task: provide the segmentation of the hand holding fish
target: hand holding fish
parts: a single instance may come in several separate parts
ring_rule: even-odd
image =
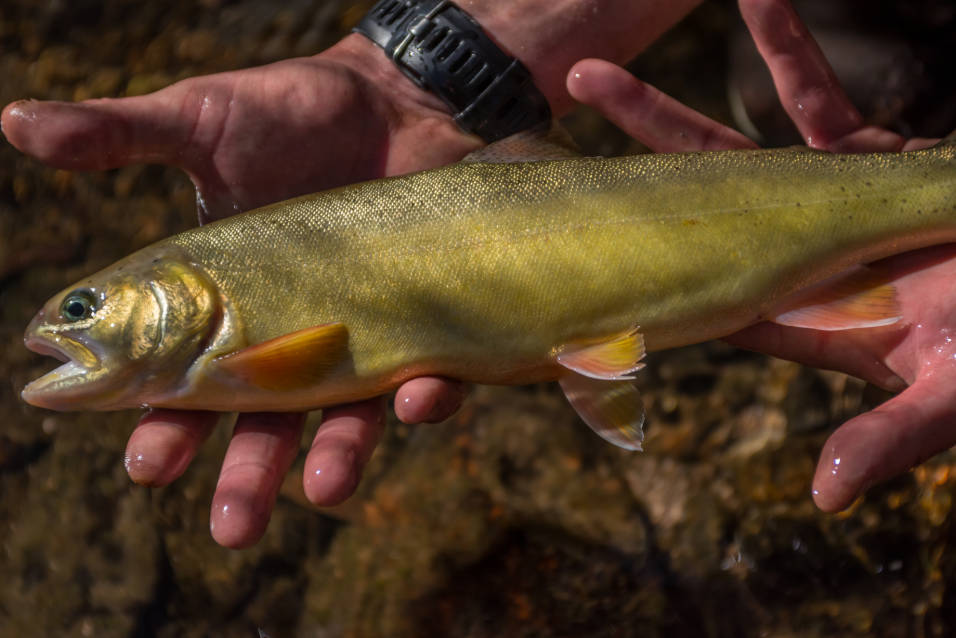
[[[3,132],[13,145],[53,166],[74,170],[101,170],[145,161],[182,167],[196,183],[200,222],[215,220],[271,202],[348,183],[438,166],[458,159],[481,144],[476,138],[461,133],[439,100],[415,87],[371,44],[355,34],[315,57],[283,61],[264,67],[189,79],[147,96],[89,101],[77,104],[24,101],[9,105],[3,112]],[[563,86],[566,69],[578,58],[591,54],[622,61],[633,56],[700,1],[611,3],[598,14],[581,22],[579,0],[529,0],[507,4],[475,0],[467,8],[497,40],[520,55],[558,115],[572,104]],[[302,415],[242,414],[224,461],[212,509],[213,537],[222,544],[235,547],[253,544],[265,530],[281,480],[299,447]],[[317,505],[332,505],[350,496],[381,434],[385,404],[376,399],[327,411],[306,461],[305,493]],[[131,477],[140,484],[167,485],[184,471],[216,422],[214,413],[155,409],[144,416],[129,440],[126,462]],[[452,413],[462,398],[461,384],[429,377],[408,381],[396,392],[395,411],[404,422],[437,421]]]
[[[438,101],[414,87],[368,43],[355,35],[315,58],[287,60],[264,67],[186,80],[148,96],[69,103],[23,101],[10,104],[3,112],[3,131],[13,145],[53,166],[76,170],[101,170],[138,162],[157,162],[178,166],[188,172],[196,186],[200,222],[212,221],[277,200],[342,184],[449,163],[481,143],[459,131]],[[224,463],[211,518],[215,537],[225,545],[243,545],[258,539],[264,529],[283,475],[296,454],[304,420],[302,415],[241,414]],[[334,504],[348,498],[381,433],[385,405],[379,400],[328,411],[308,459],[313,478],[306,489],[317,504]],[[215,413],[159,410],[148,412],[128,441],[126,467],[135,482],[155,486],[166,485],[184,472],[201,443],[209,436],[217,419]],[[396,412],[407,422],[440,421],[456,408],[462,394],[458,383],[425,377],[408,383],[400,389]],[[387,96],[369,86],[374,78],[391,87]],[[274,108],[279,95],[291,106]]]
[[[727,338],[734,344],[817,367],[841,370],[900,394],[879,407],[844,424],[831,435],[821,455],[813,485],[813,498],[824,511],[844,509],[868,486],[897,475],[956,444],[956,403],[951,392],[956,378],[956,345],[953,341],[956,312],[951,283],[956,275],[956,246],[943,245],[885,259],[876,266],[897,288],[902,315],[901,327],[890,330],[857,330],[828,332],[788,327],[765,321]],[[770,67],[781,101],[810,147],[833,152],[901,151],[929,146],[934,140],[905,140],[893,132],[863,125],[860,114],[847,99],[824,56],[788,3],[782,0],[740,0],[741,11],[762,56]],[[569,91],[577,100],[594,106],[624,130],[659,152],[756,147],[749,139],[676,102],[613,65],[597,60],[584,60],[569,73]]]

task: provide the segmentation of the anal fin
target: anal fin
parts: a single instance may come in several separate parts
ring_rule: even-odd
[[[560,377],[559,383],[569,402],[584,422],[601,437],[617,446],[630,450],[642,450],[644,414],[643,401],[636,386],[628,380],[601,380],[570,372]]]
[[[876,327],[894,324],[902,317],[895,286],[875,268],[860,266],[825,280],[795,295],[772,313],[770,320],[783,325],[829,331]]]
[[[268,390],[289,390],[316,384],[336,365],[344,359],[348,351],[348,331],[343,323],[334,323],[315,326],[284,335],[216,358],[213,362],[216,368],[247,383]]]

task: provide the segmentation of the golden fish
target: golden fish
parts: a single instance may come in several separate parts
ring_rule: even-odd
[[[631,378],[645,352],[722,337],[763,319],[823,330],[885,325],[899,319],[894,289],[859,264],[919,247],[956,240],[956,147],[950,140],[930,149],[904,153],[844,155],[782,149],[568,159],[518,163],[468,163],[350,186],[282,202],[183,233],[149,246],[53,297],[28,326],[26,346],[68,361],[23,389],[26,402],[53,409],[115,409],[149,406],[230,411],[298,411],[381,395],[416,375],[441,375],[478,383],[518,384],[557,379],[582,418],[604,437],[624,447],[640,448],[643,407]]]

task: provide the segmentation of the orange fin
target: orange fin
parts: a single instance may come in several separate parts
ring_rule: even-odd
[[[571,372],[560,377],[559,383],[569,402],[584,422],[601,437],[617,446],[630,450],[642,450],[644,414],[643,404],[639,390],[628,380],[601,380]]]
[[[557,349],[556,360],[561,366],[578,373],[592,378],[609,380],[616,379],[630,379],[635,378],[629,374],[645,367],[641,360],[645,353],[643,337],[637,327],[603,341],[580,344],[569,344]]]
[[[902,317],[895,286],[872,267],[858,267],[819,283],[798,294],[787,302],[770,317],[772,321],[779,324],[796,327],[830,331],[883,326],[895,323]]]
[[[218,368],[250,384],[269,390],[286,390],[309,386],[316,383],[347,355],[348,333],[344,323],[331,323],[304,329],[263,342],[217,358],[213,361]]]

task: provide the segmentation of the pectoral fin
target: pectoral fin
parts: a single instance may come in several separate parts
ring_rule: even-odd
[[[783,325],[829,331],[884,326],[897,322],[902,316],[894,285],[876,270],[861,266],[815,285],[787,301],[773,313],[770,320]]]
[[[599,342],[575,343],[564,345],[556,350],[556,359],[559,364],[570,370],[592,378],[609,380],[635,378],[630,374],[644,367],[641,361],[645,353],[643,337],[636,327],[628,331]]]
[[[343,360],[348,352],[348,331],[342,322],[311,327],[272,339],[217,358],[213,363],[220,370],[255,386],[270,390],[286,390],[309,386],[319,382],[332,368]]]
[[[602,438],[620,447],[630,450],[642,450],[644,414],[643,404],[639,391],[629,380],[601,380],[570,372],[559,378],[559,383],[567,398],[583,421]]]

